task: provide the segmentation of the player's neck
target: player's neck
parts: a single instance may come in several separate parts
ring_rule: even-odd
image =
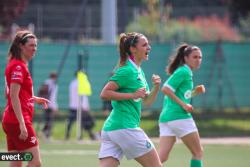
[[[21,56],[21,60],[25,63],[28,64],[28,60],[25,55],[22,54]]]
[[[131,55],[130,57],[129,55],[129,59],[139,68],[141,64],[141,60],[138,60],[135,56]]]

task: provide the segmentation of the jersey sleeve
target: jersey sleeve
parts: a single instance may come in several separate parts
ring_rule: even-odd
[[[179,70],[175,72],[174,72],[168,79],[164,84],[164,86],[170,88],[174,93],[176,90],[180,85],[188,76],[189,75],[187,71],[183,70]]]
[[[129,84],[131,79],[130,78],[132,77],[129,77],[131,74],[130,70],[126,68],[120,68],[118,69],[117,69],[113,76],[109,79],[109,81],[113,81],[116,82],[117,85],[121,88],[121,87],[125,87]]]
[[[13,65],[13,66],[10,71],[10,83],[15,83],[22,84],[24,79],[25,74],[25,70],[23,66],[17,64]]]

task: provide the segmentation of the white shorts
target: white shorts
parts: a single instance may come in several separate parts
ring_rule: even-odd
[[[134,128],[136,129],[123,129],[111,131],[102,131],[101,136],[101,146],[98,157],[99,159],[107,157],[112,157],[120,161],[122,158],[124,154],[128,160],[136,158],[141,156],[147,153],[153,149],[154,149],[154,145],[153,144],[143,130],[139,128]]]
[[[171,121],[163,123],[159,123],[160,136],[175,136],[179,138],[183,138],[182,137],[193,132],[197,132],[198,130],[194,121],[192,118],[188,118],[190,119],[183,119]]]

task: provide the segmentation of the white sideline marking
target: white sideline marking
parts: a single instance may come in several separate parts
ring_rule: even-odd
[[[250,144],[250,137],[224,137],[219,138],[201,138],[201,143],[206,145],[207,144],[218,145],[216,144],[229,145],[244,145],[249,146]],[[96,155],[98,154],[98,150],[81,150],[67,149],[57,150],[51,149],[53,150],[48,150],[40,149],[41,154],[46,155]],[[89,145],[93,145],[100,144],[97,142],[78,142],[76,144]],[[155,143],[159,143],[159,138],[151,138],[151,140]],[[63,144],[66,142],[58,141],[54,141],[51,143],[56,144]],[[0,152],[7,152],[7,150],[5,149],[0,149]],[[182,143],[179,139],[177,142],[178,144]]]
[[[98,155],[98,150],[46,150],[40,149],[40,153],[43,155]],[[0,152],[7,152],[7,150],[0,149]]]
[[[201,144],[204,144],[221,145],[219,144],[224,145],[250,145],[250,137],[218,137],[216,138],[201,138]],[[156,143],[159,143],[159,138],[151,138],[152,141]],[[179,139],[177,141],[178,144],[183,142]]]
[[[98,151],[96,150],[45,150],[41,149],[40,151],[42,155],[97,155],[98,153]]]

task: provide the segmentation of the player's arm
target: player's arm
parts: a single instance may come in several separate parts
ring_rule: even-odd
[[[132,93],[123,93],[115,91],[119,88],[119,87],[116,82],[112,81],[109,81],[104,87],[100,95],[100,97],[104,100],[124,100],[131,99],[144,98],[146,96],[146,92],[145,88],[138,89],[136,92]]]
[[[184,103],[180,98],[178,98],[170,88],[166,86],[163,86],[162,89],[161,89],[164,94],[168,96],[181,106],[182,106],[183,109],[189,112],[191,112],[193,109],[192,105]]]
[[[192,97],[196,96],[200,94],[205,93],[205,89],[204,85],[200,85],[196,86],[194,90],[192,92]]]
[[[24,120],[22,113],[20,100],[19,97],[20,88],[21,88],[20,84],[15,83],[11,83],[10,86],[10,97],[12,106],[17,119],[19,123],[20,129],[21,132],[19,138],[25,140],[28,136],[28,135]]]
[[[161,82],[161,78],[157,75],[153,74],[152,77],[153,86],[152,90],[151,90],[149,95],[144,98],[144,103],[146,106],[150,106],[155,100],[159,91]]]

